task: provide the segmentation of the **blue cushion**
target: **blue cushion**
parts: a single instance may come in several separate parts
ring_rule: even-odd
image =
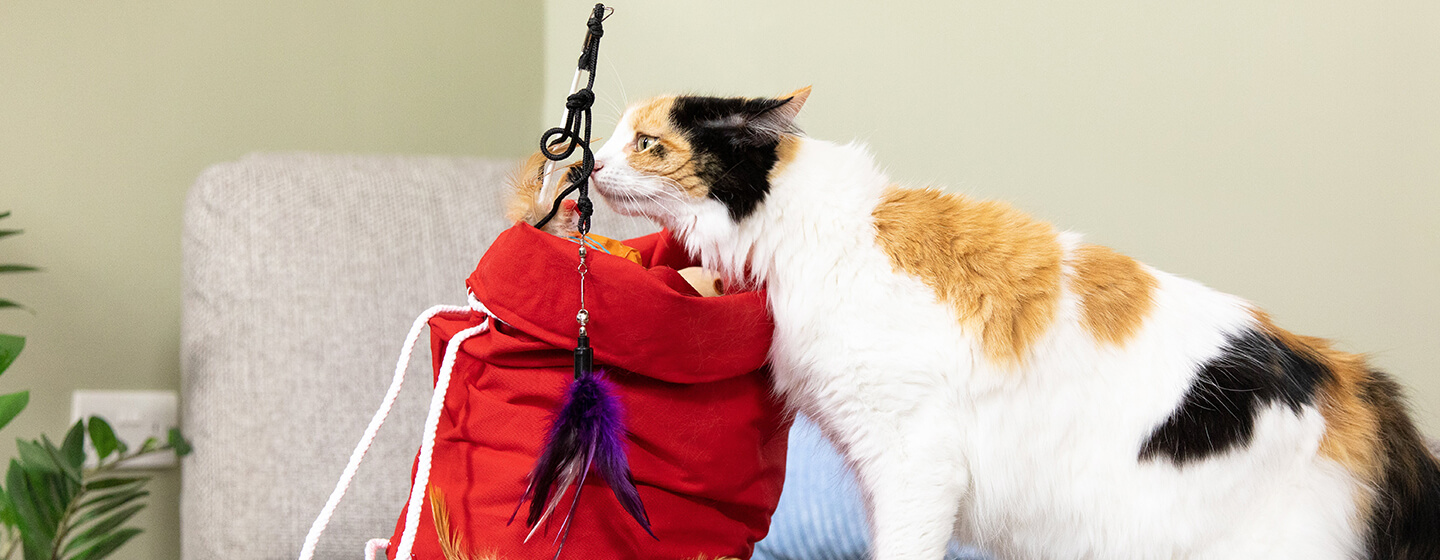
[[[869,536],[865,510],[857,490],[854,475],[812,421],[802,416],[796,419],[790,433],[785,485],[767,537],[756,545],[753,560],[869,560]],[[951,542],[946,556],[947,560],[979,560],[985,557],[974,549]]]

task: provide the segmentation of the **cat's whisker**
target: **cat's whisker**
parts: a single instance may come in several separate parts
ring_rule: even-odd
[[[623,114],[624,113],[623,106],[617,106],[613,99],[604,98],[606,112],[601,120],[606,122],[613,121],[618,121]]]
[[[619,88],[621,93],[622,106],[629,106],[628,93],[625,87],[623,77],[614,64],[612,60],[606,59],[607,66],[614,78],[615,82]]]
[[[646,200],[659,204],[663,200],[660,195],[664,191],[660,192],[649,190],[641,190],[639,191],[635,191],[636,194],[642,197]]]
[[[623,189],[622,193],[634,196],[643,196],[647,200],[658,202],[666,198],[685,203],[685,198],[674,191],[684,189],[679,183],[667,177],[660,176],[646,177],[650,180],[657,180],[671,188],[653,189],[638,177],[617,174],[611,181]]]

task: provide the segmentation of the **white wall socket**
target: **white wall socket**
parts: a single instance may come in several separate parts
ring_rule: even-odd
[[[93,416],[100,416],[110,424],[119,440],[123,442],[132,450],[137,450],[149,438],[157,438],[162,444],[166,442],[170,428],[178,426],[178,394],[174,391],[106,391],[80,390],[72,393],[72,423]],[[173,452],[151,454],[121,463],[120,468],[135,469],[154,469],[173,468],[178,464]],[[94,466],[96,458],[95,450],[86,437],[87,465]]]

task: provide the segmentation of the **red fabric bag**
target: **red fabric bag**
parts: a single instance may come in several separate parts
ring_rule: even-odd
[[[764,536],[782,489],[789,418],[771,391],[765,363],[773,328],[762,293],[748,292],[702,299],[676,270],[693,265],[675,240],[664,232],[625,242],[640,252],[644,266],[593,250],[585,286],[596,365],[616,387],[629,437],[626,453],[657,539],[652,539],[619,505],[599,476],[588,477],[563,552],[564,558],[685,560],[702,556],[748,558],[755,542]],[[467,282],[470,293],[490,311],[491,328],[460,343],[436,433],[429,487],[441,490],[449,529],[470,555],[493,554],[501,560],[551,559],[555,554],[558,522],[542,528],[527,544],[523,512],[510,522],[573,373],[579,282],[576,244],[518,223],[495,240]],[[437,373],[451,337],[486,321],[487,314],[474,310],[467,316],[443,315],[430,319],[432,352]],[[430,497],[424,500],[412,557],[424,560],[444,559]],[[403,511],[388,551],[392,559],[406,522]]]

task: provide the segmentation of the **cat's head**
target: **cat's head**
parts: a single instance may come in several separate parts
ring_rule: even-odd
[[[701,229],[720,236],[742,223],[763,204],[770,190],[771,175],[798,133],[794,120],[809,94],[808,87],[778,98],[728,98],[689,96],[663,96],[639,103],[628,108],[613,134],[595,155],[594,189],[619,213],[650,218],[682,235]]]

